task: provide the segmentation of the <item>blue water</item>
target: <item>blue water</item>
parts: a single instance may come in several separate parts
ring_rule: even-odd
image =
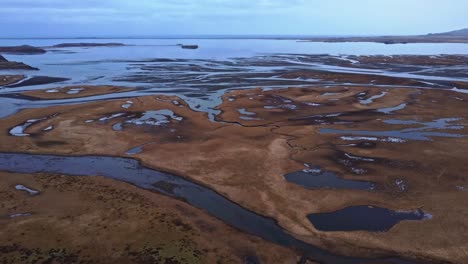
[[[417,75],[412,72],[405,72],[389,70],[361,69],[329,65],[322,62],[310,61],[300,55],[282,56],[271,56],[281,54],[338,54],[358,55],[425,54],[429,55],[444,54],[468,54],[468,44],[405,44],[388,45],[377,43],[323,43],[301,42],[294,40],[254,39],[0,39],[0,46],[29,45],[45,47],[61,43],[91,42],[105,43],[114,42],[127,44],[130,46],[114,47],[73,48],[56,49],[40,55],[19,55],[5,54],[6,59],[23,62],[41,70],[37,71],[0,71],[0,74],[24,74],[28,76],[48,76],[68,78],[71,80],[58,83],[12,88],[0,89],[0,94],[3,98],[0,107],[0,116],[4,117],[25,108],[43,107],[58,104],[89,101],[99,99],[121,97],[132,97],[153,94],[161,94],[176,95],[188,102],[192,109],[208,112],[211,116],[217,112],[213,109],[221,102],[220,98],[226,91],[233,89],[257,87],[274,88],[323,84],[320,80],[306,79],[293,79],[289,80],[279,77],[282,73],[297,70],[311,70],[360,73],[369,73],[387,76],[422,79],[429,81],[467,81],[462,77]],[[136,91],[118,95],[109,95],[76,100],[49,101],[33,102],[15,96],[23,91],[58,87],[67,85],[112,85],[138,87]],[[182,49],[176,44],[197,44],[201,48],[194,50]],[[161,58],[178,61],[153,61]]]
[[[91,56],[106,57],[121,58],[129,58],[138,59],[159,57],[164,58],[195,58],[218,59],[240,57],[247,57],[260,54],[277,53],[316,54],[330,54],[335,55],[339,54],[354,55],[400,55],[404,54],[425,55],[452,54],[468,54],[468,44],[448,43],[401,44],[389,45],[378,43],[325,43],[303,42],[292,40],[254,39],[0,39],[0,46],[30,45],[35,46],[49,46],[60,43],[83,42],[105,43],[112,42],[122,43],[137,46],[116,47],[112,49],[102,48],[90,48],[86,53]],[[197,44],[201,48],[196,50],[183,50],[179,47],[161,46],[165,45],[175,45],[178,44]],[[77,50],[73,48],[67,50]]]

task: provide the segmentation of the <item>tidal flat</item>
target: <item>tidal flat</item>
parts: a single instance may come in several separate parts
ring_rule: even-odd
[[[14,55],[41,70],[37,73],[13,72],[1,76],[0,110],[0,184],[2,199],[0,210],[0,260],[10,264],[20,260],[35,261],[46,259],[60,263],[98,262],[103,263],[447,263],[466,263],[468,214],[463,202],[468,198],[467,158],[468,154],[468,81],[463,69],[468,69],[467,55],[365,55],[273,54],[232,58],[152,58],[128,60],[74,61],[59,66],[71,74],[60,74],[51,61],[58,56],[72,60],[81,51],[86,57],[96,49],[136,49],[133,45],[99,46],[84,50],[72,45],[63,45],[43,55],[48,65],[35,64],[39,59],[28,60],[29,55]],[[64,80],[35,83],[33,77],[48,75]],[[176,50],[177,54],[203,51],[203,42],[198,50]],[[57,49],[75,52],[61,54]]]

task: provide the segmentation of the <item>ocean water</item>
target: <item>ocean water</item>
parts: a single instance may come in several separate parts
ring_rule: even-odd
[[[72,52],[78,52],[81,60],[122,59],[176,58],[193,59],[224,59],[242,57],[248,57],[256,55],[286,53],[302,54],[363,55],[399,55],[403,54],[424,55],[453,54],[468,54],[468,44],[454,44],[450,43],[430,44],[403,44],[387,45],[379,43],[318,43],[284,39],[156,39],[0,39],[0,46],[29,45],[42,47],[62,43],[80,42],[91,43],[106,43],[111,42],[128,44],[133,46],[89,48],[70,48],[65,50]],[[50,53],[26,60],[29,62],[39,64],[43,61],[62,61],[73,60],[74,56],[51,56]],[[183,50],[175,44],[196,44],[201,47],[196,50]],[[8,55],[13,59],[17,56]]]

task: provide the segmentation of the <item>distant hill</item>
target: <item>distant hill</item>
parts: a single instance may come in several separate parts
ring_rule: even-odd
[[[20,62],[9,61],[1,55],[0,56],[0,70],[38,70],[38,69],[25,64]]]
[[[29,55],[34,54],[41,54],[46,53],[46,50],[40,48],[27,45],[23,45],[21,46],[0,46],[0,53],[17,54]]]
[[[429,34],[426,36],[430,36],[443,37],[445,36],[450,37],[468,37],[468,28],[465,28],[463,29],[458,30],[442,33]]]

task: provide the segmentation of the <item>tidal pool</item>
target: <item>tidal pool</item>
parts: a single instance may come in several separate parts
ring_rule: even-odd
[[[19,184],[20,185],[16,185],[15,188],[17,190],[26,192],[31,195],[36,195],[40,193],[39,191],[29,188],[23,185]]]
[[[413,221],[431,219],[432,215],[426,213],[419,209],[414,211],[394,211],[384,208],[369,206],[352,206],[334,212],[318,213],[309,214],[307,218],[311,221],[315,228],[321,231],[359,231],[382,232],[386,232],[401,221],[411,220]]]

